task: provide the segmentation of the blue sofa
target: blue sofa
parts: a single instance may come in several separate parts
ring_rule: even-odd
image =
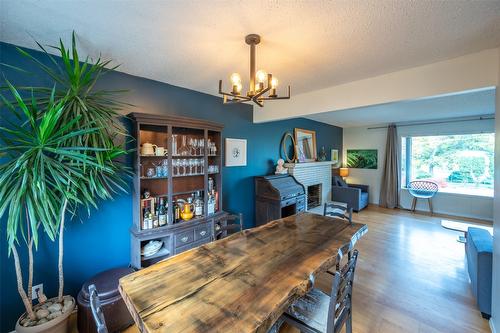
[[[472,291],[475,297],[483,318],[489,319],[491,315],[492,271],[492,262],[493,242],[491,234],[486,230],[469,226],[466,238],[466,251],[468,271],[471,282]]]
[[[369,202],[368,189],[368,185],[351,184],[347,184],[342,178],[338,176],[334,176],[332,180],[332,201],[341,202],[345,203],[356,212],[358,212],[367,206]]]

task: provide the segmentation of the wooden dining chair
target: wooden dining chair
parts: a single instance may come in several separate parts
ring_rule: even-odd
[[[330,216],[340,218],[348,221],[352,224],[352,217],[353,211],[352,207],[341,205],[334,203],[325,203],[324,206],[324,216]]]
[[[233,233],[243,231],[243,213],[237,214],[230,214],[224,217],[223,221],[217,222],[214,227],[214,240],[222,239],[228,236]]]
[[[96,327],[98,333],[108,333],[108,328],[107,328],[105,319],[98,293],[95,285],[91,284],[88,288],[90,299],[90,305],[92,314]],[[120,332],[125,333],[139,333],[137,326],[131,324],[131,326]]]
[[[314,288],[305,295],[292,304],[277,322],[279,327],[283,321],[305,333],[336,333],[341,332],[345,324],[346,329],[346,333],[352,333],[352,296],[354,276],[358,255],[358,250],[354,250],[350,258],[347,263],[334,273],[330,295],[329,295],[318,289]],[[340,251],[337,259],[340,263],[344,254],[350,252],[350,249]]]

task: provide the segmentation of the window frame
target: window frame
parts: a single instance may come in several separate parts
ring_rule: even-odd
[[[399,156],[401,156],[404,163],[401,163],[399,176],[401,180],[400,184],[401,190],[408,190],[410,182],[412,181],[412,157],[413,137],[429,137],[452,136],[457,135],[463,136],[467,135],[490,134],[496,135],[495,131],[480,131],[482,132],[462,133],[431,134],[404,134],[399,136],[400,147],[399,152]],[[477,197],[492,198],[494,195],[494,188],[495,184],[493,182],[492,187],[492,194],[466,193],[457,192],[444,189],[439,185],[439,194],[454,195]],[[493,167],[493,172],[497,171]],[[403,144],[404,146],[404,153],[403,150]],[[404,164],[404,170],[402,169]]]

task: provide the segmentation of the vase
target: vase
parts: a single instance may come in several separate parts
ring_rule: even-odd
[[[25,313],[20,317],[16,323],[16,333],[68,333],[69,331],[68,326],[69,318],[73,311],[75,307],[75,301],[73,297],[69,296],[64,296],[70,298],[73,303],[70,309],[59,316],[43,324],[35,326],[25,327],[19,323],[28,315]],[[47,301],[50,302],[54,301],[58,298],[56,297]]]

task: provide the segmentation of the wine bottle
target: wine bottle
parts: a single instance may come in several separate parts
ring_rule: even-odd
[[[162,198],[160,198],[160,203],[158,209],[158,216],[159,226],[164,226],[166,223],[167,225],[167,216],[166,209],[164,203],[164,199]]]
[[[151,228],[152,224],[151,218],[151,214],[149,208],[145,208],[144,210],[143,223],[143,228],[144,230],[149,229]]]

